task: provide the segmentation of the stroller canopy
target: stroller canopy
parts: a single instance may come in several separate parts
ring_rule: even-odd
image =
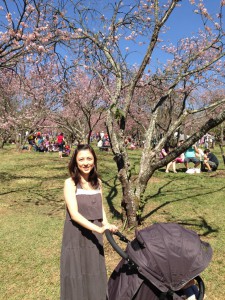
[[[122,295],[126,294],[126,289],[132,288],[133,292],[129,291],[129,296],[127,299],[132,299],[131,294],[136,293],[139,287],[145,279],[151,283],[159,290],[165,293],[170,290],[175,291],[182,289],[186,283],[201,273],[208,265],[212,257],[212,250],[209,244],[200,240],[199,236],[194,231],[186,229],[178,224],[172,223],[157,223],[135,233],[136,237],[133,241],[128,244],[126,251],[129,257],[138,267],[137,276],[132,272],[129,274],[123,271],[122,265],[127,263],[123,260],[119,264],[109,280],[109,286],[115,297],[115,293]],[[115,292],[119,287],[120,291]],[[121,299],[126,299],[125,297]]]

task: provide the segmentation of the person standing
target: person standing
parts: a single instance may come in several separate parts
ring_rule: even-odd
[[[97,172],[97,157],[92,147],[88,144],[84,145],[80,144],[76,148],[69,164],[69,168],[70,178],[65,180],[64,189],[64,194],[66,205],[66,216],[63,234],[60,267],[60,300],[106,300],[107,294],[107,276],[105,264],[102,234],[108,229],[114,233],[118,230],[116,226],[108,223],[102,200],[102,184]]]
[[[103,141],[104,139],[104,135],[105,137],[104,131],[101,131],[100,133],[100,137]]]
[[[63,149],[65,142],[63,133],[61,132],[57,137],[57,141],[59,152],[59,158],[62,158]]]
[[[28,142],[29,146],[28,145],[28,150],[31,151],[35,145],[35,137],[36,137],[33,131],[31,131],[31,132],[27,137]]]
[[[210,138],[210,134],[208,133],[207,132],[204,136],[204,138],[205,148],[208,149],[209,145]]]

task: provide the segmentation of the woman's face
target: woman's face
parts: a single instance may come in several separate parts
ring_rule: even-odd
[[[94,166],[94,158],[91,152],[87,149],[88,150],[80,150],[77,155],[76,160],[78,168],[80,171],[81,175],[89,175]]]

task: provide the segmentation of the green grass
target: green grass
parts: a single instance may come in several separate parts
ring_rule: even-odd
[[[1,299],[17,300],[26,299],[55,300],[59,299],[59,260],[65,209],[63,198],[63,184],[68,175],[67,167],[69,158],[59,159],[57,153],[45,154],[25,151],[21,153],[16,152],[12,146],[8,146],[0,152],[1,156],[0,165],[0,256],[0,291]],[[180,169],[184,166],[178,166],[178,174],[165,174],[164,169],[158,170],[150,181],[146,193],[146,203],[143,213],[143,227],[150,225],[155,222],[176,222],[199,233],[203,239],[211,244],[214,252],[212,262],[202,275],[206,285],[208,300],[225,300],[224,284],[225,270],[224,258],[225,254],[224,246],[225,242],[224,196],[225,192],[225,171],[219,151],[214,149],[220,161],[219,171],[209,174],[205,173],[190,175],[185,173]],[[99,162],[99,172],[103,180],[106,210],[110,220],[116,223],[122,228],[119,217],[120,213],[121,188],[116,175],[116,168],[111,153],[97,151]],[[110,274],[120,259],[106,242],[105,246],[108,274]],[[132,170],[137,173],[140,151],[129,151],[132,158]],[[135,230],[124,233],[132,238]]]

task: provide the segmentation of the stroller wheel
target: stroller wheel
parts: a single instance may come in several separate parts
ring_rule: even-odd
[[[197,300],[203,300],[205,292],[205,286],[203,281],[200,276],[198,276],[194,279],[197,281],[199,288],[199,295]]]

